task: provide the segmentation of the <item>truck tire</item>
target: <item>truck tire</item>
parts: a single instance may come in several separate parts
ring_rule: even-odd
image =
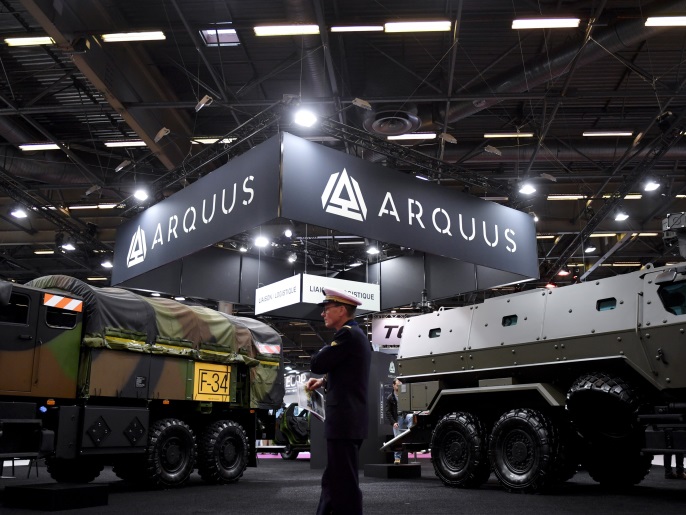
[[[531,409],[515,409],[504,413],[494,425],[491,435],[489,449],[489,456],[492,468],[499,482],[510,492],[541,492],[548,489],[559,481],[557,466],[559,445],[556,440],[557,436],[549,419],[541,412]]]
[[[149,432],[149,441],[146,453],[146,479],[155,486],[166,487],[175,487],[180,486],[187,480],[194,468],[196,455],[196,447],[195,438],[190,428],[183,421],[172,418],[157,421],[151,425]]]
[[[285,448],[284,450],[280,452],[282,459],[287,460],[296,460],[299,454],[299,451],[295,450],[294,451],[290,445],[291,444],[286,444]]]
[[[437,424],[433,432],[431,442],[431,455],[435,473],[445,485],[453,487],[473,488],[481,485],[487,480],[490,474],[490,470],[487,458],[487,438],[481,422],[476,416],[465,412],[456,412],[444,416]]]
[[[146,463],[144,455],[121,455],[123,456],[116,457],[113,463],[113,471],[117,477],[125,481],[135,483],[142,483],[146,482]]]
[[[237,481],[243,474],[248,462],[249,443],[244,429],[237,422],[222,420],[214,423],[207,427],[203,433],[199,447],[199,454],[198,467],[200,476],[207,482],[217,484],[225,484]]]
[[[55,481],[65,483],[89,483],[99,476],[104,467],[103,464],[96,460],[81,458],[72,459],[52,458],[46,458],[46,467],[48,472]]]
[[[592,478],[606,487],[615,488],[628,487],[639,483],[648,473],[651,463],[651,457],[641,455],[643,429],[638,420],[637,413],[640,402],[640,395],[638,391],[621,378],[604,373],[593,373],[581,377],[574,382],[567,395],[567,408],[576,428],[582,436],[584,441],[583,462]]]

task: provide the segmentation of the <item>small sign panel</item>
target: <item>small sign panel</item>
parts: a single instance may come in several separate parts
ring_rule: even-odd
[[[255,314],[258,315],[294,304],[299,303],[301,298],[300,284],[301,280],[300,275],[295,275],[288,278],[256,289],[255,300]]]
[[[380,285],[339,279],[327,277],[323,277],[306,274],[302,274],[303,279],[302,288],[302,303],[318,304],[324,300],[323,288],[331,288],[338,291],[347,292],[355,297],[363,303],[358,307],[358,311],[380,311]]]
[[[194,379],[193,400],[208,401],[229,402],[230,398],[230,365],[225,365],[199,362],[195,362]]]

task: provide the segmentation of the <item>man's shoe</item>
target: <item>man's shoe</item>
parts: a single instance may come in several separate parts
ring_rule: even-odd
[[[397,457],[394,461],[394,464],[397,465],[401,463],[401,460],[398,458]]]
[[[676,476],[677,479],[686,479],[686,472],[682,471],[677,471]]]
[[[674,472],[670,470],[666,470],[665,473],[665,478],[668,479],[676,479],[677,477],[677,476]]]

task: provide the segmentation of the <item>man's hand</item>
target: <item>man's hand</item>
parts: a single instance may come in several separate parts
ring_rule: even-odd
[[[396,429],[399,427],[397,421],[395,424],[394,422],[393,428],[397,428]]]
[[[321,387],[324,383],[324,382],[323,378],[310,378],[305,385],[306,392],[307,391],[312,391],[317,389]]]

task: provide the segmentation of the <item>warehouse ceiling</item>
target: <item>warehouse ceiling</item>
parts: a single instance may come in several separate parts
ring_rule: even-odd
[[[0,0],[1,38],[47,36],[54,42],[37,46],[0,45],[0,277],[21,282],[46,274],[66,274],[107,286],[110,273],[101,263],[112,257],[116,229],[121,223],[282,130],[402,171],[436,183],[536,215],[541,280],[530,283],[525,288],[600,278],[677,260],[677,248],[662,241],[662,221],[668,213],[686,211],[685,144],[681,136],[686,127],[686,27],[646,27],[647,17],[686,14],[686,1],[656,1],[344,0],[145,0]],[[391,259],[407,251],[382,242],[380,255],[368,259],[362,238],[294,224],[292,241],[267,252],[278,260],[292,254],[334,274],[364,260]],[[332,32],[332,26],[382,26],[389,21],[450,20],[450,30],[439,32]],[[577,28],[513,30],[513,19],[572,16],[581,20]],[[255,36],[255,25],[315,24],[319,34],[303,36]],[[162,41],[106,42],[102,34],[162,31]],[[295,124],[292,117],[299,106],[313,109],[321,121],[307,129]],[[435,139],[387,141],[387,135],[426,132]],[[222,244],[232,250],[251,243],[253,234],[242,234]],[[20,144],[53,143],[55,150],[21,150]],[[138,188],[147,187],[151,196],[143,203],[132,197]],[[587,131],[622,131],[627,135],[583,136]],[[16,219],[10,213],[19,205],[28,209],[28,218]],[[525,180],[537,189],[532,195],[518,192]],[[651,178],[660,186],[650,193],[642,187]],[[59,245],[71,240],[76,250],[66,252]],[[201,138],[221,139],[215,144],[198,143]],[[113,141],[142,146],[106,146]],[[564,277],[557,273],[569,266],[573,273]],[[620,211],[629,216],[621,222],[614,219]]]

